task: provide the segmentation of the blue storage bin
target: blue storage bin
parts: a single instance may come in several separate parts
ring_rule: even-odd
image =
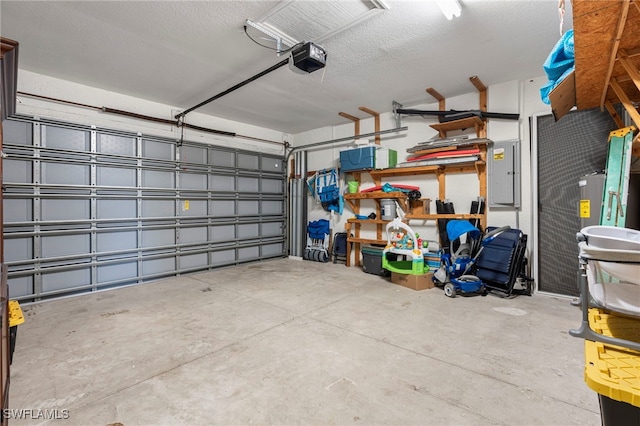
[[[348,149],[340,151],[340,166],[342,172],[355,171],[374,169],[375,163],[375,154],[376,146],[365,146],[352,149]]]

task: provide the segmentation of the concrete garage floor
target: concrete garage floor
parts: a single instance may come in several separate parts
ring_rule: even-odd
[[[18,328],[17,344],[11,372],[10,403],[11,409],[58,410],[58,418],[68,413],[68,419],[50,422],[63,425],[212,425],[274,424],[278,425],[375,424],[398,425],[600,425],[597,395],[583,382],[583,340],[569,336],[568,330],[579,326],[580,312],[565,298],[537,295],[504,299],[494,295],[447,298],[441,289],[414,291],[391,283],[385,278],[363,273],[359,268],[284,258],[23,307],[27,321]],[[47,423],[42,420],[10,420],[15,425]]]

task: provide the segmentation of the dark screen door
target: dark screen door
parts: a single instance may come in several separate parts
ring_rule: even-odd
[[[579,296],[577,284],[578,250],[575,235],[580,229],[580,219],[578,213],[578,205],[580,193],[579,181],[582,176],[605,168],[609,133],[617,127],[607,111],[602,112],[598,109],[579,111],[572,111],[556,122],[552,115],[535,117],[532,127],[537,130],[537,139],[532,142],[537,145],[538,177],[538,290],[553,293],[574,296]]]

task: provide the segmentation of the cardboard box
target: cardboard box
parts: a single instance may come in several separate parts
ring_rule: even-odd
[[[436,287],[433,282],[433,273],[431,272],[421,275],[401,274],[392,271],[391,276],[391,282],[414,290],[421,290],[428,289]]]
[[[570,111],[576,104],[575,72],[572,72],[563,79],[549,94],[549,98],[552,109],[552,111],[555,121],[557,121]]]

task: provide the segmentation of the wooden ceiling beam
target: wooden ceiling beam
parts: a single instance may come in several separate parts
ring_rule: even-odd
[[[633,63],[630,60],[626,51],[621,48],[618,53],[618,60],[634,83],[639,92],[640,90],[640,73]]]
[[[603,111],[607,93],[612,76],[613,69],[617,55],[619,46],[624,30],[629,10],[630,2],[632,0],[625,0],[622,5],[616,36],[613,46],[605,80],[599,108]]]
[[[611,102],[612,101],[606,100],[605,103],[605,107],[616,124],[617,128],[621,128],[625,127],[622,119]]]
[[[376,145],[380,145],[381,140],[379,132],[380,132],[380,115],[379,113],[368,108],[360,105],[359,110],[360,110],[364,112],[373,116],[374,118],[374,131],[376,132],[375,139],[375,143]]]
[[[611,79],[610,84],[616,94],[620,100],[623,106],[636,126],[636,128],[640,128],[640,114],[631,101],[628,96],[619,84],[615,77]]]
[[[339,112],[339,115],[350,120],[354,122],[354,133],[356,138],[358,138],[360,134],[360,119],[357,117],[351,115],[344,112]]]
[[[440,111],[444,111],[445,109],[445,98],[438,92],[435,89],[431,88],[427,88],[426,91],[428,93],[438,101]]]

